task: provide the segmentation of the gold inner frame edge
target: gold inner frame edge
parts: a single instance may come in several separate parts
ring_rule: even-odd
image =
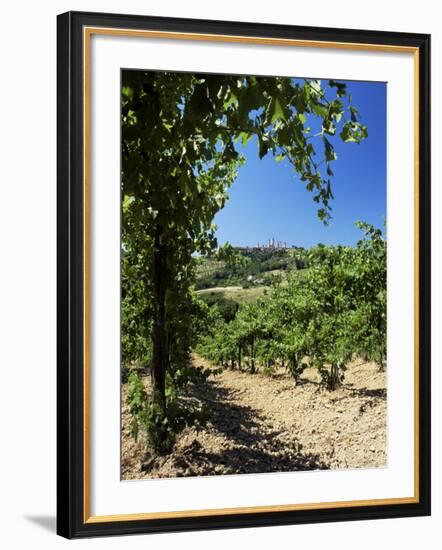
[[[84,432],[84,454],[83,458],[84,486],[83,512],[84,523],[94,523],[217,516],[259,513],[344,508],[358,506],[378,506],[398,504],[409,504],[419,502],[419,318],[419,115],[419,51],[418,47],[346,42],[316,41],[262,37],[249,37],[230,35],[125,29],[101,27],[83,27],[83,33],[84,133],[83,166],[84,200],[83,204],[84,218],[84,305],[84,403],[83,410]],[[90,214],[90,69],[90,40],[93,34],[102,35],[166,39],[223,42],[295,47],[325,48],[351,50],[398,53],[412,53],[414,65],[414,495],[410,497],[311,503],[225,508],[92,516],[90,510],[91,493],[90,488]]]

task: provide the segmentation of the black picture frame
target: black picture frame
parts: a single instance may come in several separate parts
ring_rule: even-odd
[[[57,61],[58,71],[57,128],[58,232],[57,249],[58,301],[57,325],[57,534],[69,538],[194,530],[235,528],[351,520],[422,516],[430,514],[430,128],[430,36],[426,34],[401,33],[203,20],[76,12],[69,12],[58,16]],[[85,403],[84,342],[84,238],[85,218],[83,188],[84,168],[84,31],[85,27],[98,27],[253,37],[258,37],[351,44],[381,45],[415,48],[419,61],[418,87],[419,103],[418,178],[419,182],[418,269],[420,283],[418,290],[419,315],[418,384],[419,435],[418,448],[419,497],[416,502],[406,503],[337,507],[305,510],[263,511],[237,514],[233,513],[195,517],[168,517],[129,520],[89,521],[85,514],[85,466],[84,409]]]

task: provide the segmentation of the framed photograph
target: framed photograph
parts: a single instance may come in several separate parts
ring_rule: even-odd
[[[67,538],[430,515],[430,39],[429,35],[91,13],[70,12],[58,16],[58,534]]]

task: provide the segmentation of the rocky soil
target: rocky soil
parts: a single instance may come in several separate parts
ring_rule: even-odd
[[[226,370],[210,376],[207,381],[190,387],[186,398],[207,406],[209,410],[209,422],[201,431],[188,427],[179,435],[173,453],[167,456],[156,456],[149,451],[142,437],[136,443],[129,434],[130,419],[126,404],[126,388],[123,384],[122,400],[122,479],[162,478],[325,469],[362,468],[385,467],[387,462],[386,449],[386,372],[380,372],[375,363],[363,363],[359,360],[349,365],[343,386],[331,393],[320,386],[316,370],[306,369],[298,386],[282,369],[270,376],[259,373],[254,375],[236,370]],[[210,366],[203,359],[193,356],[196,366]],[[151,383],[146,376],[146,388]]]

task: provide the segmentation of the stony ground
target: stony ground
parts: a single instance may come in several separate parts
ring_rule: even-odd
[[[210,376],[207,381],[191,387],[186,399],[207,405],[210,418],[206,426],[199,432],[193,428],[187,428],[179,435],[173,452],[168,456],[156,456],[149,452],[142,438],[136,443],[129,434],[129,415],[125,402],[127,388],[123,385],[122,428],[122,479],[131,479],[288,471],[322,469],[386,467],[386,374],[379,371],[375,364],[356,361],[347,369],[344,386],[331,393],[321,388],[315,369],[306,369],[298,386],[282,370],[270,376],[258,373],[254,375],[236,370],[226,370]],[[194,356],[196,366],[210,366],[202,359]],[[146,387],[150,382],[146,376]]]

